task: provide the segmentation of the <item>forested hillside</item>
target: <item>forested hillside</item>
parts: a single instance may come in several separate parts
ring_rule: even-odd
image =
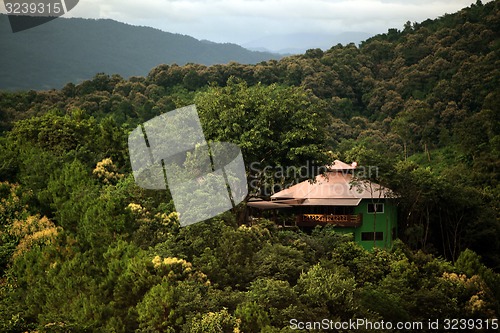
[[[394,29],[365,41],[358,47],[337,45],[326,51],[312,49],[301,55],[249,65],[159,65],[146,76],[126,79],[112,73],[99,75],[78,85],[69,83],[60,90],[12,92],[0,92],[0,331],[10,332],[258,332],[293,332],[289,320],[320,321],[325,318],[338,322],[359,318],[375,321],[428,323],[428,319],[467,318],[489,324],[500,315],[500,188],[499,184],[500,148],[499,106],[500,102],[500,1],[478,2],[456,13],[418,23],[407,23],[402,31]],[[139,189],[133,182],[127,147],[127,135],[139,124],[169,110],[195,103],[208,139],[237,143],[247,164],[257,161],[268,166],[303,166],[309,161],[326,164],[336,158],[379,169],[371,178],[397,192],[399,240],[392,250],[365,251],[349,237],[324,226],[307,233],[297,230],[283,230],[265,218],[247,226],[244,215],[245,204],[208,221],[181,228],[169,192]],[[258,182],[260,189],[274,185]],[[248,170],[249,177],[263,177]]]
[[[126,78],[136,75],[146,75],[151,68],[163,63],[174,64],[198,63],[207,65],[227,63],[231,61],[248,64],[254,64],[264,60],[280,58],[277,54],[250,51],[236,44],[201,41],[186,35],[168,33],[154,28],[134,26],[107,19],[60,18],[34,28],[13,34],[7,16],[0,14],[0,47],[2,58],[0,65],[0,89],[13,91],[33,89],[38,90],[63,87],[68,82],[78,83],[91,78],[97,73],[102,72],[118,74]]]

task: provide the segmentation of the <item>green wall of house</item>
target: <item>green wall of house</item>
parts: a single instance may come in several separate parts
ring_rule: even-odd
[[[384,248],[392,248],[394,239],[397,234],[397,207],[393,204],[391,200],[378,200],[377,203],[382,203],[384,207],[383,212],[371,213],[368,212],[368,208],[369,204],[373,204],[372,200],[363,199],[355,209],[355,214],[362,214],[363,217],[361,226],[356,228],[352,227],[346,228],[338,228],[339,232],[346,233],[352,233],[354,236],[354,241],[361,245],[365,249],[370,250],[375,247]],[[374,241],[374,232],[378,233],[376,238]]]

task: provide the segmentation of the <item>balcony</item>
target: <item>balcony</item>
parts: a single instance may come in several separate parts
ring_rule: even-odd
[[[302,214],[297,216],[297,226],[314,226],[319,225],[330,224],[335,225],[341,227],[360,227],[362,224],[362,214],[352,215],[344,215],[322,214]]]

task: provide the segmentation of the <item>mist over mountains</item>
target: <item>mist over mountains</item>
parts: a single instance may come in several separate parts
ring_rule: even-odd
[[[242,44],[242,46],[248,49],[258,51],[270,52],[282,54],[301,54],[306,52],[307,49],[318,48],[326,50],[339,43],[344,45],[346,44],[353,43],[358,44],[372,36],[370,33],[350,31],[336,34],[322,33],[324,34],[310,33],[295,33],[283,35],[271,35],[256,39],[252,41]]]

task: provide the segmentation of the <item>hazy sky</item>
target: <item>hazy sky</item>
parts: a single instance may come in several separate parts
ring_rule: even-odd
[[[165,31],[190,35],[199,39],[206,39],[217,42],[231,42],[242,44],[270,35],[304,32],[311,33],[338,33],[348,31],[360,31],[374,34],[386,32],[389,27],[401,29],[406,21],[420,22],[428,18],[436,18],[446,13],[452,13],[470,5],[474,0],[82,0],[66,17],[108,18],[127,23],[154,27]]]

